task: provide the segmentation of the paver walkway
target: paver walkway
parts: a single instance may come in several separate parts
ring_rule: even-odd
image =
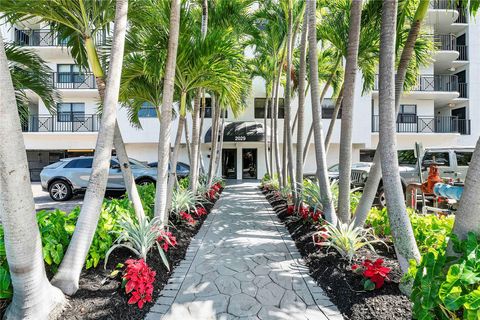
[[[148,320],[261,319],[297,319],[334,320],[343,319],[338,310],[328,299],[310,276],[288,232],[278,219],[269,204],[259,190],[256,183],[242,183],[228,186],[188,249],[186,258],[177,268],[155,304],[147,316]]]

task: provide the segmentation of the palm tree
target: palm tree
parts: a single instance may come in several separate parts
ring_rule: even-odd
[[[397,52],[399,47],[403,47],[397,69],[395,84],[395,108],[396,114],[398,114],[400,103],[400,98],[403,90],[411,85],[411,79],[416,77],[420,65],[425,65],[428,60],[430,45],[424,43],[425,39],[419,39],[422,22],[426,16],[429,5],[429,0],[421,0],[416,9],[408,32],[406,28],[402,28],[397,38],[403,39],[403,34],[408,33],[405,42],[397,41]],[[380,156],[376,151],[373,161],[373,164],[369,172],[369,175],[360,201],[356,210],[354,222],[356,226],[363,226],[373,203],[381,179]],[[409,12],[401,9],[399,21],[406,20],[405,14]]]
[[[172,120],[172,107],[174,91],[175,71],[178,43],[180,23],[180,0],[174,0],[171,4],[169,35],[167,58],[165,69],[165,73],[163,89],[163,98],[161,110],[158,155],[158,170],[155,205],[157,206],[156,213],[166,226],[168,222],[167,200],[168,172],[168,167],[170,152],[171,124]]]
[[[338,219],[344,223],[349,223],[350,219],[350,189],[351,181],[350,177],[352,157],[352,141],[353,119],[353,113],[355,93],[355,83],[357,70],[357,66],[359,43],[361,24],[362,0],[353,0],[350,9],[348,40],[347,52],[345,69],[343,102],[340,143],[339,162],[339,184],[338,207]]]
[[[58,271],[51,282],[69,296],[74,294],[78,289],[80,275],[87,254],[94,236],[106,187],[107,182],[116,123],[116,113],[120,84],[127,20],[128,0],[117,0],[116,5],[115,24],[109,70],[103,103],[103,113],[95,153],[93,160],[91,177],[86,191],[83,205],[70,243]]]
[[[407,272],[409,267],[409,261],[412,260],[420,261],[420,255],[415,240],[412,227],[407,214],[400,177],[397,156],[396,133],[395,86],[395,47],[397,12],[397,0],[384,2],[382,8],[382,16],[380,50],[379,77],[379,115],[380,119],[379,146],[383,179],[390,223],[394,241],[395,249],[402,272]]]
[[[57,33],[61,39],[68,39],[66,42],[76,63],[85,69],[91,68],[96,80],[100,100],[104,101],[105,81],[105,74],[99,56],[98,44],[94,41],[96,35],[108,30],[114,16],[114,0],[94,1],[79,0],[56,2],[48,0],[21,0],[19,1],[3,1],[2,8],[6,18],[13,23],[30,19],[36,19],[49,24],[53,32]],[[139,218],[143,217],[144,213],[132,173],[126,151],[118,124],[115,125],[115,147],[119,161],[122,163],[121,168],[128,196],[132,202],[136,213]]]
[[[37,54],[30,50],[15,46],[14,44],[5,43],[4,47],[13,84],[15,91],[17,105],[22,123],[28,122],[29,108],[29,100],[26,94],[26,90],[30,90],[39,96],[44,103],[47,110],[54,112],[57,102],[59,98],[58,93],[53,87],[51,76],[51,70],[41,58]]]
[[[335,225],[337,224],[337,219],[333,204],[327,173],[326,156],[324,148],[323,140],[322,123],[320,111],[320,103],[318,79],[318,64],[317,47],[316,24],[316,0],[312,0],[307,3],[308,21],[308,32],[309,54],[310,76],[313,121],[315,148],[317,168],[316,176],[317,175],[319,185],[324,194],[322,196],[324,213],[327,221]]]
[[[51,285],[47,278],[43,260],[41,239],[35,216],[35,209],[28,171],[28,165],[22,133],[20,119],[16,103],[16,96],[10,72],[2,36],[0,36],[0,97],[0,113],[2,117],[0,124],[0,136],[7,137],[0,145],[0,190],[0,216],[4,233],[5,249],[14,291],[12,302],[4,314],[4,319],[22,319],[27,318],[48,319],[51,314],[62,308],[66,301],[61,291]]]

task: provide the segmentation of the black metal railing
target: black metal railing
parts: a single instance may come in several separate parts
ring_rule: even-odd
[[[468,98],[468,85],[467,83],[459,82],[459,97],[462,98]]]
[[[456,40],[456,36],[451,34],[435,34],[434,37],[434,42],[437,49],[438,50],[448,50],[446,51],[453,50],[457,50]]]
[[[52,73],[52,77],[54,88],[59,89],[96,89],[96,80],[93,73],[81,73],[59,72]]]
[[[451,133],[470,134],[470,120],[464,119],[460,119],[455,116],[433,116],[429,117],[427,116],[405,115],[400,114],[397,118],[396,129],[397,133]],[[379,132],[379,115],[372,115],[372,132]]]
[[[457,23],[467,23],[468,21],[468,15],[466,11],[467,10],[463,8],[458,6],[454,0],[431,0],[430,3],[430,8],[433,9],[455,10],[457,10],[459,14],[458,18],[453,22]]]
[[[66,46],[69,39],[67,38],[63,38],[56,32],[49,29],[15,29],[15,33],[14,44],[21,46]],[[106,45],[106,32],[97,32],[94,40],[96,45]]]
[[[100,122],[100,116],[96,114],[84,114],[80,115],[76,114],[69,114],[61,113],[63,114],[45,115],[30,115],[27,122],[22,125],[22,131],[25,132],[96,132],[99,130]]]
[[[459,56],[457,60],[463,61],[467,61],[468,59],[468,46],[466,45],[456,45],[456,51],[460,52],[459,53]]]
[[[454,75],[419,75],[417,78],[416,85],[409,91],[435,91],[458,92],[458,76]],[[375,80],[374,86],[374,90],[379,90],[378,75],[376,75]]]

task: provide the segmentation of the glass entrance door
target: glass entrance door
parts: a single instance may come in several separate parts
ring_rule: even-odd
[[[242,179],[257,179],[257,149],[242,149]]]
[[[222,152],[222,177],[226,179],[236,179],[237,177],[236,160],[236,156],[237,150],[235,149],[223,149]]]

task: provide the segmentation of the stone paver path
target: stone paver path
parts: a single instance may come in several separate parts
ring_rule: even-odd
[[[334,320],[343,319],[338,310],[328,299],[310,276],[286,228],[281,224],[267,201],[258,189],[256,183],[242,183],[228,186],[189,247],[185,259],[176,269],[146,319],[150,320],[263,319],[297,319]]]

